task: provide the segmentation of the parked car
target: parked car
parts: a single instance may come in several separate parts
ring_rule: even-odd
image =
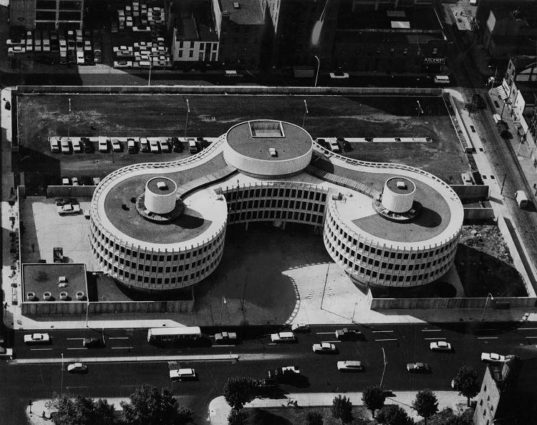
[[[138,151],[138,146],[135,140],[133,139],[128,139],[127,142],[127,149],[129,153],[137,153]]]
[[[157,140],[153,139],[149,141],[150,148],[150,152],[154,153],[158,153],[159,151],[159,144]]]
[[[503,355],[496,353],[490,353],[482,352],[481,357],[481,361],[493,363],[503,363],[513,359],[517,357],[514,355]]]
[[[87,153],[93,153],[95,149],[92,143],[89,139],[89,138],[84,137],[80,139],[83,145],[84,152]]]
[[[420,362],[414,362],[410,363],[407,363],[406,368],[408,372],[415,373],[427,373],[431,371],[430,365],[426,363]]]
[[[361,361],[355,361],[347,360],[345,361],[338,361],[337,364],[337,369],[340,371],[345,372],[349,371],[350,372],[354,372],[363,371],[364,367]]]
[[[341,150],[339,145],[337,141],[335,140],[331,140],[327,143],[329,143],[330,150],[331,150],[336,153],[339,153]]]
[[[71,153],[71,145],[70,140],[66,138],[62,138],[60,143],[61,147],[61,152],[65,154]]]
[[[74,139],[73,138],[72,143],[73,152],[78,153],[82,152],[82,147],[80,139]]]
[[[24,335],[24,342],[27,344],[45,344],[50,343],[50,338],[49,334],[45,333],[32,333],[34,334],[30,334]]]
[[[330,148],[330,146],[326,140],[322,138],[319,138],[315,141],[324,148],[329,150]]]
[[[296,342],[296,338],[293,332],[281,332],[277,333],[271,334],[271,341],[275,343],[281,343]]]
[[[87,365],[83,363],[79,362],[74,362],[76,363],[71,363],[67,365],[67,371],[70,373],[87,373],[88,369]]]
[[[171,141],[173,147],[173,151],[178,153],[183,152],[184,148],[183,144],[181,143],[177,137],[173,137],[172,136]]]
[[[112,148],[113,152],[121,152],[122,150],[122,146],[118,139],[112,139]]]
[[[140,146],[141,152],[145,153],[150,151],[149,141],[144,137],[143,136],[140,140]]]
[[[99,149],[99,152],[108,152],[109,147],[108,144],[108,140],[105,138],[100,138],[99,141],[98,145]]]
[[[267,371],[267,377],[274,380],[278,382],[291,381],[301,376],[301,370],[296,366],[287,366],[273,369]]]
[[[159,140],[159,143],[161,152],[166,153],[172,152],[169,144],[167,140]]]
[[[91,337],[86,337],[88,338],[84,338],[82,343],[83,347],[88,348],[97,348],[104,347],[104,340],[103,338]]]
[[[171,380],[177,380],[181,381],[188,380],[195,380],[197,379],[197,375],[195,369],[191,368],[181,368],[179,369],[171,369],[169,372],[169,376]]]
[[[442,340],[438,340],[440,341],[436,341],[430,342],[429,347],[431,351],[441,351],[448,352],[452,351],[452,346],[449,342]]]
[[[337,349],[335,345],[331,343],[327,342],[320,342],[322,343],[313,344],[312,349],[314,353],[329,353],[333,354],[337,353]]]
[[[236,344],[237,342],[237,334],[234,332],[221,332],[215,334],[214,337],[215,344]]]

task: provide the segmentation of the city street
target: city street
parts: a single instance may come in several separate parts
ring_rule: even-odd
[[[4,364],[0,366],[5,388],[0,404],[0,416],[9,417],[19,411],[32,398],[46,398],[61,391],[92,396],[128,396],[135,387],[145,383],[161,387],[170,387],[176,395],[189,394],[184,402],[195,411],[198,418],[205,418],[208,401],[221,393],[224,382],[228,376],[241,376],[264,377],[268,369],[289,365],[297,365],[307,379],[298,386],[283,385],[284,391],[316,392],[321,391],[359,391],[370,385],[379,385],[382,379],[385,353],[386,365],[383,386],[393,390],[415,390],[421,388],[430,388],[434,390],[449,390],[451,380],[461,365],[470,365],[483,373],[485,366],[480,360],[480,352],[497,352],[501,354],[515,354],[523,358],[534,357],[537,350],[537,327],[529,323],[484,323],[480,324],[414,325],[376,325],[355,327],[364,333],[366,340],[339,342],[334,336],[335,327],[315,327],[308,333],[297,334],[298,343],[278,345],[271,343],[268,333],[244,341],[236,346],[216,346],[201,348],[158,348],[146,343],[146,331],[142,329],[104,330],[106,348],[84,349],[81,343],[81,337],[102,335],[100,330],[45,331],[53,337],[51,346],[25,346],[22,341],[24,332],[17,332],[15,336],[16,360],[23,362],[33,359],[35,364]],[[199,381],[184,383],[171,383],[167,375],[169,367],[166,356],[222,355],[220,354],[239,354],[239,361],[224,360],[182,361],[179,364],[194,367],[199,375]],[[344,374],[337,372],[336,365],[337,360],[361,360],[365,366],[364,373]],[[88,362],[89,372],[85,375],[72,375],[62,371],[62,353],[64,357],[64,365],[76,359]],[[329,340],[337,346],[338,354],[313,354],[311,344]],[[411,374],[406,371],[406,362],[420,361],[429,363],[433,371],[429,374]],[[441,353],[429,351],[429,343],[434,340],[446,340],[452,343],[455,352]],[[94,363],[92,357],[125,357],[117,362],[102,359]],[[144,361],[143,356],[163,356],[161,360]]]

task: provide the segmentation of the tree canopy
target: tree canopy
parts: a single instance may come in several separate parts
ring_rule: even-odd
[[[454,389],[467,398],[467,405],[471,404],[470,403],[470,399],[474,397],[479,393],[480,389],[480,383],[479,383],[477,371],[471,367],[467,366],[462,366],[458,371],[454,379]]]
[[[113,425],[117,423],[113,405],[109,405],[106,400],[100,399],[96,401],[90,398],[78,396],[73,399],[66,396],[62,396],[56,400],[53,404],[57,411],[53,418],[54,425],[91,425],[95,424],[106,425]]]
[[[382,408],[386,399],[385,392],[382,388],[378,387],[370,387],[366,388],[362,395],[362,400],[367,408],[371,411],[373,417],[375,417],[375,411]]]
[[[432,391],[428,390],[423,390],[418,392],[412,406],[416,411],[419,415],[423,417],[426,425],[428,418],[438,412],[438,401],[436,395]]]
[[[191,411],[185,408],[179,408],[176,400],[168,390],[163,390],[159,391],[157,388],[144,385],[136,390],[130,397],[130,403],[122,402],[121,406],[123,409],[123,419],[126,424],[131,425],[182,425],[190,422],[192,415]]]
[[[395,405],[389,405],[383,407],[378,413],[376,419],[379,423],[386,425],[414,425],[414,421],[409,417],[406,411],[399,406]]]
[[[229,377],[224,386],[224,396],[228,404],[234,409],[238,410],[242,409],[245,404],[253,400],[256,396],[256,389],[257,391],[256,381],[248,377]]]
[[[341,395],[337,395],[333,400],[333,404],[331,409],[332,415],[335,419],[340,419],[342,423],[350,423],[352,420],[352,405],[351,401],[346,397]]]
[[[323,425],[323,417],[321,413],[316,411],[311,411],[313,412],[308,412],[306,416],[306,425]]]

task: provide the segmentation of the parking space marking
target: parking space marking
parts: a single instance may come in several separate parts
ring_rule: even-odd
[[[31,348],[30,351],[49,351],[53,350],[53,348]]]
[[[420,331],[425,332],[440,332],[443,330],[441,329],[423,329]]]
[[[334,331],[330,331],[332,332],[316,332],[317,335],[321,335],[334,334]]]
[[[437,337],[433,338],[424,338],[424,340],[445,340],[448,338],[442,337]]]
[[[392,333],[395,331],[393,330],[374,330],[376,331],[372,331],[372,333]]]
[[[66,340],[71,341],[83,340],[86,338],[75,337],[77,338],[73,337],[69,337],[71,338],[66,338]]]
[[[65,349],[70,350],[87,350],[87,347],[68,347]]]
[[[495,336],[492,336],[488,337],[478,337],[476,338],[480,340],[495,339],[499,339],[499,337]]]
[[[518,328],[517,330],[525,331],[530,330],[537,330],[537,327],[527,327],[525,328]]]
[[[125,340],[129,339],[129,337],[108,337],[109,340]]]
[[[524,338],[531,339],[537,339],[537,336],[527,336]]]
[[[111,347],[111,349],[130,349],[128,350],[135,348],[131,346],[126,346],[124,347]]]
[[[230,344],[224,345],[226,344],[220,344],[216,345],[213,345],[210,347],[215,348],[229,348],[234,347],[237,345]]]
[[[397,338],[388,338],[386,339],[375,339],[375,342],[379,342],[392,341],[397,341]]]

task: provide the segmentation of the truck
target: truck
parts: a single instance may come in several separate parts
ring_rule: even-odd
[[[515,199],[519,208],[525,208],[528,206],[529,202],[528,196],[524,190],[517,190],[515,193]]]

